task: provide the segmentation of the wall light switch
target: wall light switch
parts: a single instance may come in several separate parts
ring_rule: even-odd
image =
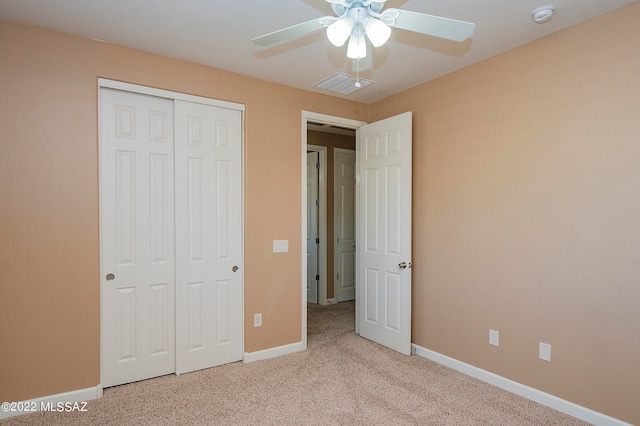
[[[551,353],[551,345],[546,343],[539,342],[539,358],[546,361],[550,361]]]
[[[495,346],[499,346],[499,332],[495,330],[490,329],[489,332],[489,342],[490,344]]]
[[[262,325],[262,315],[261,313],[257,313],[255,314],[254,315],[254,327],[261,327]]]
[[[288,240],[273,240],[273,252],[276,253],[288,252]]]

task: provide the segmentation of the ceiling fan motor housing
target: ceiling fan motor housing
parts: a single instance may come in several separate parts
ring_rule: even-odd
[[[355,8],[361,8],[368,9],[374,13],[379,13],[384,6],[386,0],[384,1],[377,1],[339,0],[325,0],[330,3],[333,11],[337,15],[341,17],[347,12]]]

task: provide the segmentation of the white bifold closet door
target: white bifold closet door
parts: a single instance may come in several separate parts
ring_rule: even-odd
[[[242,356],[242,308],[241,111],[106,88],[100,88],[100,99],[101,334],[102,386],[106,387],[171,373],[181,373],[239,360]]]

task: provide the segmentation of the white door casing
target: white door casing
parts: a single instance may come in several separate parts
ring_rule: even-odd
[[[318,281],[317,276],[319,272],[318,267],[318,243],[316,242],[318,237],[318,221],[319,183],[318,178],[319,152],[307,152],[307,233],[306,245],[307,255],[307,302],[312,303],[318,303]]]
[[[101,285],[102,359],[102,386],[106,387],[174,372],[175,366],[174,264],[173,169],[173,101],[166,99],[103,88],[100,97],[100,155]]]
[[[243,299],[242,282],[243,272],[241,238],[242,233],[241,138],[241,112],[213,106],[175,100],[176,139],[182,141],[175,147],[176,199],[176,244],[176,374],[184,373],[242,359],[243,341]]]
[[[356,215],[355,206],[356,196],[356,154],[354,150],[334,148],[334,239],[334,295],[336,302],[341,302],[355,299],[355,283]]]
[[[411,190],[412,168],[412,115],[408,112],[359,128],[358,172],[359,176],[357,222],[358,231],[357,288],[357,298],[360,335],[409,356],[411,352]]]

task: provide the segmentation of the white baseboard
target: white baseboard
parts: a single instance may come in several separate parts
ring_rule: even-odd
[[[87,401],[102,397],[102,387],[99,385],[94,387],[57,394],[18,402],[9,406],[9,410],[5,412],[4,405],[0,412],[0,420],[15,416],[45,409],[56,410],[58,403],[83,403]],[[76,411],[83,408],[83,404],[80,404],[73,407]],[[59,411],[65,411],[65,406],[61,404]]]
[[[470,376],[556,410],[598,426],[633,426],[625,422],[557,397],[463,362],[416,345],[412,344],[412,353],[446,366]],[[54,406],[58,403],[78,403],[102,397],[102,387],[99,385],[94,387],[37,398],[17,403],[15,408],[26,407],[26,410],[18,411],[6,411],[0,408],[0,420],[34,411],[40,411],[43,406]],[[302,342],[296,343],[254,352],[243,354],[243,362],[247,363],[276,357],[304,350]]]
[[[243,362],[247,363],[262,360],[276,357],[304,350],[303,343],[301,342],[291,344],[277,347],[259,351],[248,353],[247,352],[243,353]]]
[[[335,304],[337,303],[335,298],[329,298],[331,299],[327,299],[327,304]]]
[[[631,426],[630,424],[571,402],[511,380],[455,359],[416,345],[412,344],[413,349],[412,353],[446,366],[470,376],[508,391],[538,403],[574,417],[599,426]]]

